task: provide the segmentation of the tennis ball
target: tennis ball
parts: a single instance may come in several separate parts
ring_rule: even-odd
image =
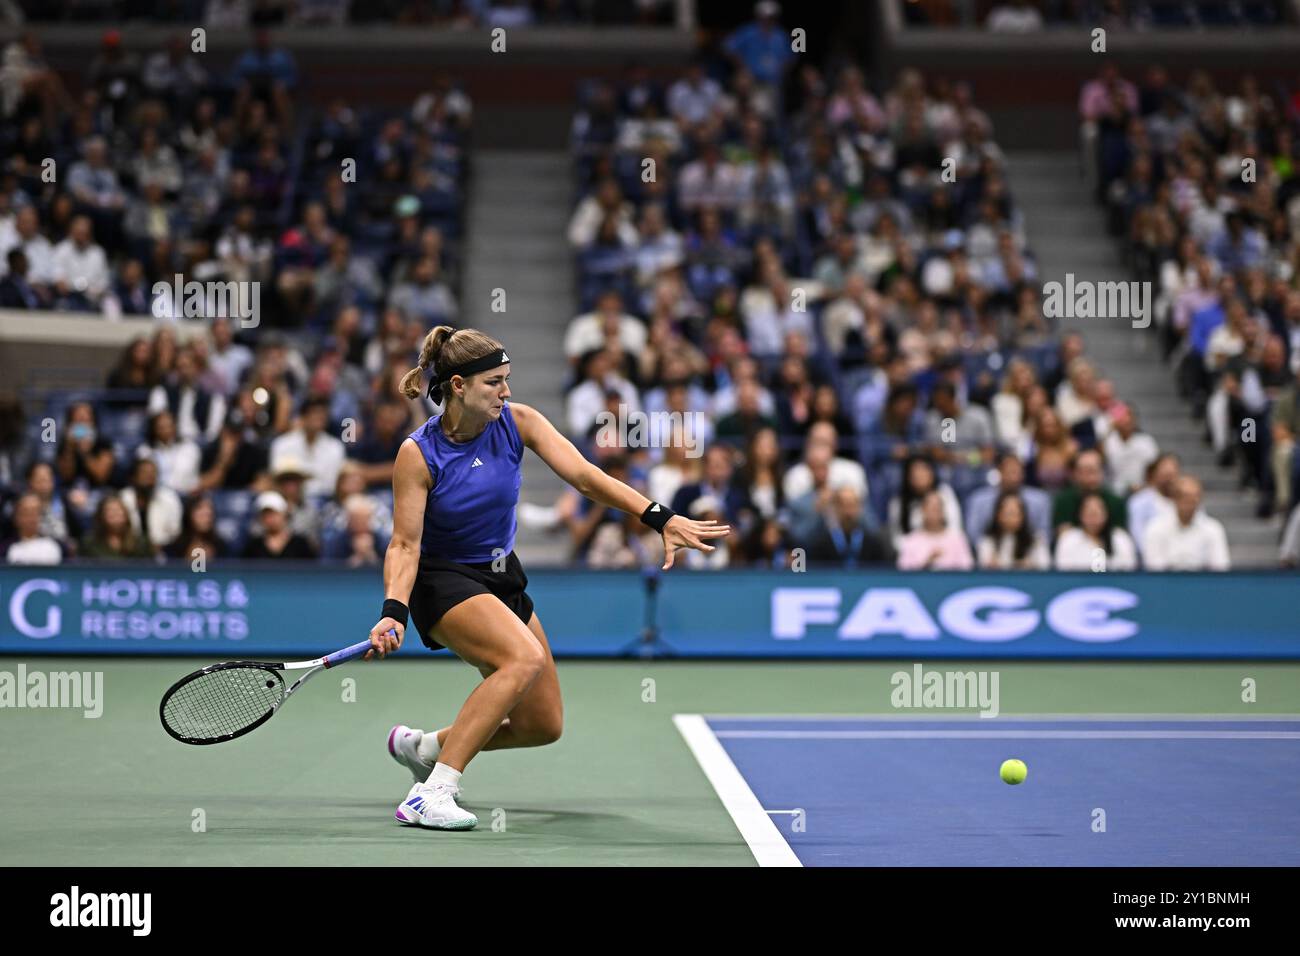
[[[1018,785],[1026,779],[1027,773],[1027,765],[1019,759],[1008,759],[1003,762],[1000,768],[1000,775],[1002,780],[1009,785]]]

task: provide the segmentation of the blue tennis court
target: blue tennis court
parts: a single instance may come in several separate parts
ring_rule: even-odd
[[[722,717],[678,715],[676,723],[761,865],[829,866],[1300,866],[1300,719],[1155,718],[1066,718]],[[1025,784],[1010,787],[997,776],[1002,760],[1013,757],[1025,760],[1030,770]]]

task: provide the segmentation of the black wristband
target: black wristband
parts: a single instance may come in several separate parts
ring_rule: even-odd
[[[391,618],[401,623],[404,629],[408,624],[409,610],[406,604],[396,599],[389,598],[384,600],[381,618]]]
[[[666,506],[653,501],[639,517],[642,522],[657,532],[662,534],[664,528],[670,519],[675,516],[674,512]]]

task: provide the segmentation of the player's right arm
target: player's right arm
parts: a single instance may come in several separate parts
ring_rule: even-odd
[[[393,472],[393,532],[385,555],[384,572],[385,598],[407,604],[417,576],[426,501],[431,485],[431,477],[422,453],[415,441],[408,439],[400,446]],[[385,615],[371,630],[370,639],[373,649],[365,655],[368,661],[376,652],[381,657],[399,649],[407,622]]]

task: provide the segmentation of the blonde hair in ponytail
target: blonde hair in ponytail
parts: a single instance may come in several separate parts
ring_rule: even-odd
[[[440,325],[431,330],[427,335],[422,345],[417,366],[408,371],[401,380],[400,389],[405,396],[412,399],[419,398],[424,390],[422,380],[426,370],[431,369],[438,373],[481,357],[501,348],[501,344],[486,333],[473,329],[456,329],[447,325]],[[442,381],[441,386],[443,403],[451,397],[450,382]]]

